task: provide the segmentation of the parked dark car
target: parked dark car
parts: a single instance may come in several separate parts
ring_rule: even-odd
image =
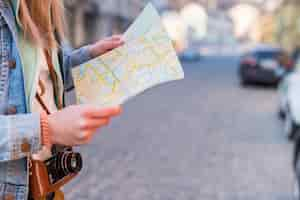
[[[239,70],[240,79],[242,84],[244,85],[253,83],[277,85],[286,73],[287,72],[292,70],[294,63],[286,52],[279,48],[267,46],[260,46],[253,49],[246,53],[241,59]]]

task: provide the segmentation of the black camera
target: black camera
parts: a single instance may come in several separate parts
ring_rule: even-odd
[[[30,197],[33,199],[44,199],[52,195],[60,195],[60,200],[63,196],[61,192],[61,188],[77,176],[80,171],[81,171],[83,163],[82,162],[82,158],[80,154],[75,152],[71,148],[60,146],[55,146],[52,150],[53,156],[49,159],[45,161],[30,159],[29,171]]]
[[[69,149],[59,152],[57,152],[54,156],[44,162],[48,171],[49,179],[51,184],[55,184],[56,183],[65,177],[71,174],[79,173],[81,171],[82,167],[82,158],[80,154],[80,153],[73,152],[71,149]]]

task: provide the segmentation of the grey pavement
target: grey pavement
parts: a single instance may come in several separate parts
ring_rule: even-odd
[[[292,200],[294,181],[291,165],[291,157],[292,147],[284,137],[282,131],[281,124],[276,115],[277,107],[277,98],[275,89],[265,88],[240,88],[237,76],[237,59],[232,57],[213,58],[205,58],[197,63],[185,63],[186,80],[170,83],[148,91],[124,105],[124,112],[122,116],[114,120],[110,126],[102,130],[90,145],[80,148],[84,158],[84,169],[80,176],[65,189],[67,199],[82,200],[227,200]]]

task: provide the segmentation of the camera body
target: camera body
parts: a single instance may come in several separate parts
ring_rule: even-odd
[[[69,150],[70,151],[59,152],[54,156],[44,162],[46,166],[48,173],[49,179],[51,184],[54,184],[58,182],[62,179],[70,174],[74,174],[79,173],[82,168],[82,159],[80,154]]]
[[[31,159],[29,164],[30,176],[30,195],[34,200],[44,198],[48,195],[55,192],[59,191],[61,187],[68,183],[70,181],[81,171],[82,167],[82,159],[80,153],[73,152],[71,148],[67,148],[56,153],[49,159],[45,161],[33,160]]]

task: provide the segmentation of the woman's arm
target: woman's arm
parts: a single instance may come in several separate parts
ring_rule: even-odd
[[[69,46],[65,44],[66,45],[63,45],[59,54],[60,58],[60,63],[62,68],[61,70],[63,75],[64,83],[65,90],[68,91],[74,88],[74,85],[71,73],[71,69],[74,67],[79,65],[92,59],[90,52],[90,46],[87,46],[74,50]]]
[[[93,44],[74,50],[69,46],[63,43],[60,54],[60,59],[64,81],[64,86],[66,91],[68,91],[74,88],[74,86],[71,73],[71,68],[77,66],[94,58],[103,54],[124,44],[124,42],[121,36],[117,35],[115,36],[109,37],[99,41]]]
[[[102,109],[94,106],[80,105],[78,106],[70,106],[57,112],[53,113],[46,118],[49,143],[51,141],[50,148],[52,144],[56,144],[68,146],[74,146],[86,144],[90,141],[98,129],[109,124],[111,117],[118,116],[121,112],[121,107],[115,107]],[[30,155],[38,153],[42,148],[43,145],[48,145],[45,143],[46,139],[44,134],[45,128],[42,122],[45,122],[40,114],[20,114],[18,115],[14,115],[8,116],[0,115],[0,162],[2,162],[20,159]]]
[[[0,162],[19,159],[27,156],[37,152],[42,148],[41,143],[40,114],[21,114],[19,115],[14,115],[8,116],[0,115]]]

